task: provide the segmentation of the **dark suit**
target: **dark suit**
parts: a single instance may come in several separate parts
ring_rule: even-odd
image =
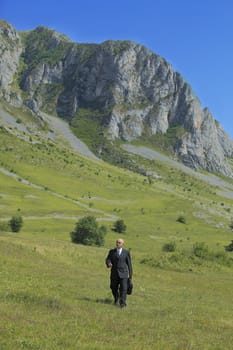
[[[132,278],[132,266],[130,254],[128,250],[122,249],[121,253],[119,256],[116,248],[110,250],[106,259],[106,265],[112,264],[111,270],[110,281],[110,287],[115,300],[115,305],[119,300],[121,306],[126,306],[127,286],[128,278]]]

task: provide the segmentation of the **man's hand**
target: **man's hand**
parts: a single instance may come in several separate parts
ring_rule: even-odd
[[[112,267],[112,263],[108,263],[107,267],[110,268]]]

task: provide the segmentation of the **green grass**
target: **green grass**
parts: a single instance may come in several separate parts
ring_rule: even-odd
[[[151,268],[140,264],[134,251],[134,294],[128,297],[128,308],[123,311],[113,306],[111,302],[111,296],[108,288],[109,282],[108,272],[104,266],[104,259],[108,248],[93,248],[75,245],[60,240],[24,238],[20,234],[16,237],[1,236],[1,287],[0,300],[2,337],[0,345],[5,349],[75,349],[120,349],[122,343],[130,349],[230,349],[232,340],[232,309],[225,305],[231,305],[232,271],[203,271],[199,273],[181,273]]]
[[[232,201],[218,196],[217,189],[162,163],[143,160],[139,157],[132,158],[140,166],[156,172],[160,177],[149,182],[147,177],[97,161],[92,161],[32,135],[37,144],[20,139],[0,128],[0,167],[11,172],[12,176],[0,173],[0,197],[1,221],[5,222],[16,213],[22,215],[25,224],[19,233],[0,231],[0,350],[29,349],[58,350],[88,349],[177,350],[201,349],[205,350],[230,349],[232,345],[233,320],[231,303],[233,284],[233,267],[213,257],[219,252],[224,253],[224,248],[232,239],[232,232],[229,227],[231,220]],[[104,264],[105,257],[118,236],[112,229],[115,218],[123,219],[127,226],[126,233],[122,235],[126,242],[126,247],[131,249],[134,271],[134,292],[128,299],[128,306],[124,311],[114,306],[109,286],[109,273]],[[70,234],[79,217],[92,214],[108,228],[104,247],[88,247],[71,243]],[[212,254],[212,259],[190,261],[189,255],[195,242],[205,242]],[[177,251],[173,253],[162,252],[163,245],[175,240]],[[179,216],[185,217],[185,224],[176,221]],[[226,260],[233,257],[232,253],[226,252]]]

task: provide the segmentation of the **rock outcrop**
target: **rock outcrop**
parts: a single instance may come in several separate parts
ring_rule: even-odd
[[[8,101],[13,100],[15,96],[11,91],[11,84],[13,83],[14,77],[19,66],[20,62],[20,56],[22,52],[22,47],[20,38],[18,34],[15,29],[10,26],[7,22],[0,20],[0,97],[4,97]],[[22,100],[18,94],[16,99]]]
[[[179,73],[175,72],[172,67],[166,60],[139,44],[129,41],[107,41],[101,44],[80,44],[74,43],[58,33],[47,28],[39,27],[32,31],[25,33],[18,33],[8,24],[0,21],[0,94],[9,101],[23,103],[36,113],[41,110],[45,110],[55,114],[71,122],[81,109],[87,109],[94,115],[98,110],[99,124],[104,127],[105,137],[112,140],[120,138],[127,141],[131,141],[143,135],[166,134],[169,129],[179,127],[180,131],[172,147],[175,156],[185,164],[195,169],[204,169],[208,171],[221,173],[233,178],[233,172],[226,158],[233,158],[233,142],[207,108],[203,109],[200,102],[188,84]]]

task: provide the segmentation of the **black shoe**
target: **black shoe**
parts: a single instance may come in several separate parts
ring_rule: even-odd
[[[119,299],[117,297],[114,301],[114,305],[118,305],[119,303]]]
[[[120,306],[121,308],[125,308],[126,306],[126,304],[121,304]]]

